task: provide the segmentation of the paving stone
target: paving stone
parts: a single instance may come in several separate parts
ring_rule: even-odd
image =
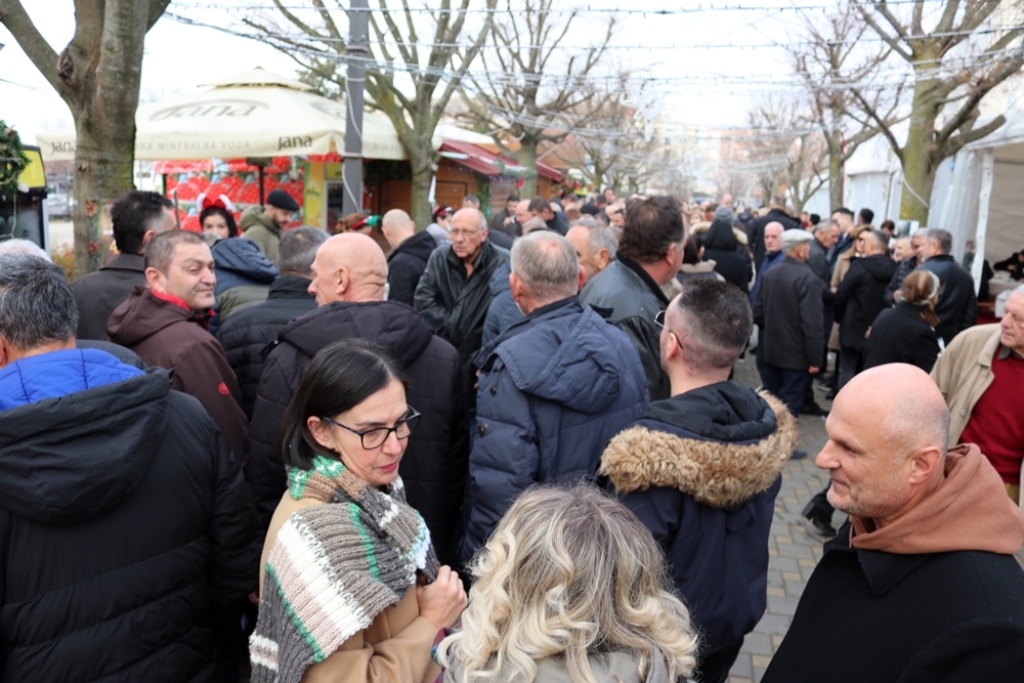
[[[751,657],[749,653],[745,653],[741,651],[736,661],[730,670],[730,676],[742,677],[749,681],[752,676],[752,668]]]
[[[745,638],[741,653],[750,653],[748,654],[771,656],[774,652],[770,635],[759,633],[751,633]],[[735,667],[731,672],[735,672]]]
[[[767,596],[768,609],[772,614],[781,615],[792,617],[795,613],[798,600],[795,598]]]

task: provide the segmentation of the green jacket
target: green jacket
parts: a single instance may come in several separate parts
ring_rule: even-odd
[[[260,249],[274,265],[279,265],[278,252],[282,229],[266,215],[261,207],[253,206],[244,213],[240,221],[240,228],[243,232],[242,236],[256,242]]]

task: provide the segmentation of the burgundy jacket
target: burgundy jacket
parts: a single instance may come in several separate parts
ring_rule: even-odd
[[[135,351],[147,364],[173,370],[171,388],[191,395],[198,399],[217,424],[232,452],[239,461],[243,460],[248,423],[241,407],[241,395],[237,380],[222,346],[207,330],[210,315],[189,310],[183,301],[163,295],[156,295],[145,287],[137,286],[128,299],[113,311],[107,325],[107,339]]]

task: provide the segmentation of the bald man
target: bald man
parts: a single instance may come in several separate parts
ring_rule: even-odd
[[[284,326],[266,360],[253,411],[244,472],[255,496],[264,533],[287,484],[277,449],[278,430],[306,365],[319,350],[338,339],[363,338],[388,348],[408,373],[409,381],[407,402],[422,414],[400,467],[409,503],[423,515],[440,558],[448,564],[452,532],[462,497],[468,454],[464,383],[460,374],[458,352],[447,342],[433,334],[423,318],[407,305],[383,299],[389,270],[384,254],[373,239],[360,233],[343,233],[330,238],[318,248],[312,267],[313,278],[307,291],[316,298],[318,308]]]
[[[427,232],[416,233],[414,223],[406,212],[400,209],[393,209],[383,215],[381,229],[392,249],[388,257],[388,274],[387,279],[389,287],[388,300],[401,302],[413,306],[415,290],[424,271],[430,255],[437,246],[436,240]]]
[[[903,363],[875,367],[854,377],[838,394],[826,424],[829,440],[815,462],[830,473],[829,502],[850,516],[834,540],[830,540],[801,597],[792,624],[762,679],[763,683],[898,681],[1020,681],[1024,670],[1024,573],[1013,556],[1024,543],[1024,518],[1005,493],[999,474],[973,443],[947,448],[950,415],[940,391],[923,370]]]

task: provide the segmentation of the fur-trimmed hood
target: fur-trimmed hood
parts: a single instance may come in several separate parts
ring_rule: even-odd
[[[624,493],[656,487],[677,488],[703,504],[718,508],[735,506],[770,488],[794,450],[799,437],[797,422],[781,401],[766,392],[758,394],[734,382],[722,382],[652,404],[634,425],[613,438],[603,454],[599,474],[609,477],[617,492]]]

